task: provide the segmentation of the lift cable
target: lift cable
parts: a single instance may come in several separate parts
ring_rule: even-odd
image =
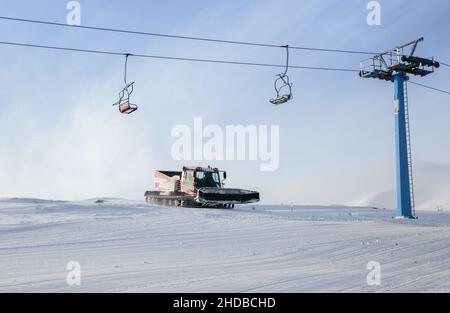
[[[0,19],[12,21],[41,24],[64,27],[73,28],[101,31],[141,35],[179,39],[200,41],[220,43],[229,44],[264,47],[279,48],[284,48],[286,45],[279,45],[263,43],[240,41],[227,40],[210,38],[175,35],[138,31],[119,29],[100,27],[77,25],[71,25],[62,23],[39,20],[19,18],[12,17],[0,16]],[[373,55],[380,54],[377,52],[373,52],[349,50],[319,48],[295,46],[289,46],[290,49],[301,50],[306,50],[320,52],[345,53],[350,54],[358,54]]]
[[[285,65],[264,63],[244,62],[227,60],[207,59],[194,58],[178,57],[159,55],[137,54],[109,51],[74,48],[55,46],[31,44],[14,42],[10,42],[0,41],[1,45],[19,46],[23,47],[47,49],[68,51],[101,54],[120,56],[128,55],[134,57],[160,59],[184,61],[198,62],[223,64],[242,65],[250,66],[271,67],[285,68]],[[321,70],[326,71],[353,72],[359,72],[359,70],[344,68],[320,67],[291,65],[288,67],[295,69]]]
[[[240,65],[251,66],[270,67],[285,68],[286,65],[262,63],[244,62],[221,60],[192,58],[176,57],[155,55],[137,54],[110,51],[85,49],[42,45],[0,41],[0,45],[20,46],[23,47],[47,49],[68,51],[108,55],[121,56],[125,56],[147,58],[160,59],[184,61],[212,63],[225,64]],[[341,68],[319,67],[291,65],[288,67],[295,69],[321,70],[326,71],[353,72],[359,72],[359,70]],[[411,81],[408,82],[426,88],[443,93],[450,94],[450,92],[436,88]]]
[[[14,17],[0,16],[0,19],[19,22],[32,23],[64,27],[101,31],[132,34],[135,35],[142,35],[158,37],[163,37],[175,39],[179,39],[210,42],[229,44],[252,46],[278,48],[284,48],[286,45],[279,45],[264,43],[218,39],[211,38],[176,35],[129,30],[90,26],[78,25],[72,25],[61,23],[41,20],[18,18]],[[356,54],[371,55],[379,55],[381,52],[374,52],[351,50],[321,48],[297,46],[289,46],[290,49],[299,50],[304,50],[322,52]],[[443,62],[439,63],[450,68],[450,64]]]
[[[415,82],[411,81],[409,81],[409,83],[420,86],[426,88],[436,91],[443,93],[450,94],[450,92],[448,91],[447,91],[440,89],[425,85]]]

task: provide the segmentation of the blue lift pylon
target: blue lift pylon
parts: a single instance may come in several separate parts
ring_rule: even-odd
[[[394,104],[395,128],[396,158],[396,171],[397,207],[397,217],[414,218],[412,202],[413,197],[412,196],[413,190],[411,190],[412,175],[410,175],[410,169],[412,169],[409,136],[409,116],[407,116],[407,103],[405,103],[405,86],[408,77],[403,73],[394,74],[394,85],[395,89]]]
[[[397,218],[416,218],[415,207],[413,177],[409,114],[407,84],[409,77],[407,74],[423,77],[432,73],[440,64],[432,59],[427,59],[414,56],[418,43],[424,40],[424,38],[420,38],[409,43],[400,46],[361,62],[360,77],[365,78],[373,78],[394,82],[394,106],[395,128],[396,158],[396,181],[397,203]],[[409,54],[404,54],[407,49],[410,49]]]

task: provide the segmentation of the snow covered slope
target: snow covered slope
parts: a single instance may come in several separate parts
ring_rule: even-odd
[[[0,199],[0,292],[375,292],[423,292],[450,291],[450,213],[423,213],[418,221],[392,221],[393,212],[368,208],[326,207],[300,207],[266,206],[244,207],[233,210],[209,210],[153,207],[142,203],[106,198],[104,203],[95,203],[95,199],[78,202],[49,201],[34,199]],[[66,282],[66,264],[75,260],[81,264],[81,286],[68,286]],[[381,286],[367,286],[367,263],[374,260],[381,264]]]

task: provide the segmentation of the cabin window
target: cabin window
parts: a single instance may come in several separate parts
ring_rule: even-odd
[[[196,188],[209,187],[221,188],[220,187],[220,177],[218,172],[203,172],[199,171],[195,173],[196,183]]]
[[[189,186],[193,186],[194,184],[194,171],[189,170],[185,172],[185,184]]]

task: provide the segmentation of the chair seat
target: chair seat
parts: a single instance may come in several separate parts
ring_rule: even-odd
[[[280,96],[275,99],[270,100],[271,103],[275,105],[277,105],[285,103],[290,100],[291,96],[289,95],[283,95],[281,96]]]
[[[120,113],[124,114],[128,114],[132,113],[138,109],[137,105],[129,103],[130,102],[126,101],[119,104],[119,109]]]

